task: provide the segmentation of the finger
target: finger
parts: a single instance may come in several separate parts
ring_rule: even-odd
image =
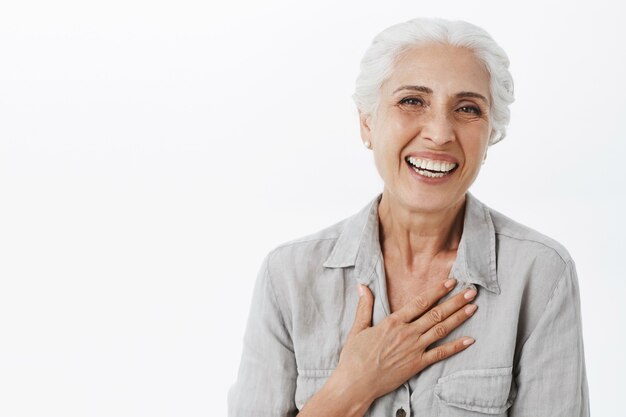
[[[428,346],[445,337],[453,330],[458,327],[475,313],[478,305],[471,304],[454,313],[448,318],[442,322],[435,325],[419,337],[419,343],[423,346]]]
[[[434,304],[441,298],[452,290],[456,284],[456,279],[450,279],[442,283],[439,283],[427,289],[422,293],[415,297],[399,310],[394,313],[400,320],[407,323],[411,322],[428,310]]]
[[[442,322],[470,302],[476,297],[477,293],[476,289],[469,288],[459,293],[442,303],[432,308],[411,324],[415,332],[419,334],[426,333],[431,328]]]
[[[475,340],[470,337],[465,337],[451,342],[449,342],[433,348],[423,353],[422,357],[422,361],[426,362],[427,366],[452,356],[466,349],[473,344]]]
[[[364,285],[358,284],[359,294],[359,298],[355,318],[349,337],[371,326],[372,322],[373,296],[369,288]]]

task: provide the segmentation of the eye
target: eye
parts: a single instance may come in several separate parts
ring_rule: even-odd
[[[422,99],[413,97],[408,97],[401,100],[400,100],[399,104],[403,105],[412,106],[420,106],[424,105],[424,103]]]
[[[482,115],[482,112],[479,107],[470,105],[466,105],[459,108],[458,111],[465,113],[467,113],[474,114],[479,116]]]

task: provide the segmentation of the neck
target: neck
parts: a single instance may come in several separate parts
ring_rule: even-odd
[[[422,211],[408,207],[385,190],[378,207],[380,230],[379,237],[382,251],[384,256],[390,255],[409,271],[425,259],[432,259],[443,253],[456,252],[461,238],[465,204],[465,196],[459,201],[444,209],[436,211]]]

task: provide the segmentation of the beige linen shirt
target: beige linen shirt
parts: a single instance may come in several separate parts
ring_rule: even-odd
[[[589,417],[589,403],[582,334],[579,290],[574,263],[565,248],[555,241],[508,218],[484,205],[471,194],[467,192],[462,237],[450,275],[458,280],[457,286],[444,300],[469,286],[477,289],[477,313],[438,344],[466,335],[474,337],[477,341],[466,350],[427,368],[373,403],[366,415],[372,417],[466,417],[475,416],[550,417]],[[357,302],[357,283],[367,285],[375,296],[373,323],[378,323],[390,313],[386,289],[385,270],[379,240],[378,196],[357,214],[317,233],[279,246],[268,254],[260,270],[254,292],[237,380],[230,390],[228,398],[229,417],[273,417],[294,416],[321,387],[336,367],[343,346],[354,320]]]

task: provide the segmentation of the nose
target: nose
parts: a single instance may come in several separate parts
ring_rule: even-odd
[[[443,110],[433,110],[424,118],[424,123],[421,130],[421,136],[425,139],[430,141],[439,146],[455,140],[455,136],[453,122],[450,118],[447,111]]]

